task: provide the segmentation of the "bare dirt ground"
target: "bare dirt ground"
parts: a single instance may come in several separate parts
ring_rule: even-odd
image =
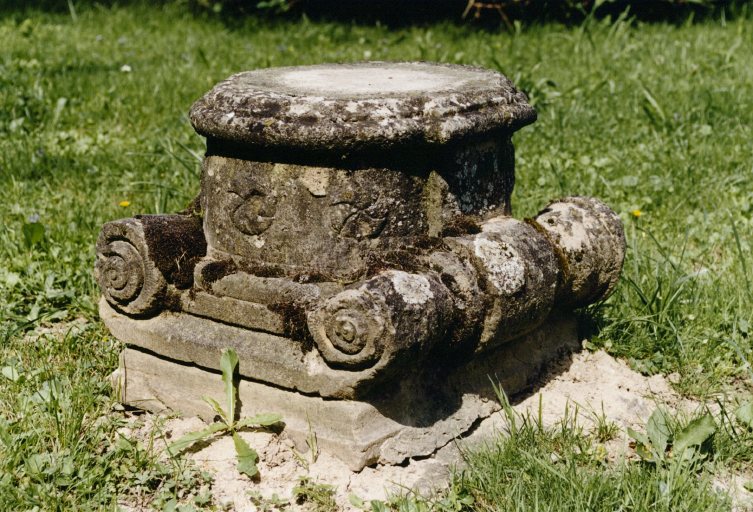
[[[432,458],[412,461],[404,466],[380,466],[366,468],[359,473],[352,473],[344,462],[322,453],[314,461],[311,452],[300,454],[285,436],[262,432],[246,432],[241,435],[259,452],[260,478],[254,482],[237,472],[232,440],[228,437],[219,438],[188,455],[203,469],[214,475],[213,494],[216,502],[231,510],[255,511],[260,498],[270,503],[276,498],[293,503],[284,510],[300,509],[291,499],[292,491],[302,477],[308,477],[311,481],[334,486],[335,499],[342,510],[353,510],[348,496],[355,495],[364,500],[387,498],[390,493],[403,492],[413,488],[425,493],[442,487],[448,480],[450,468],[460,462],[460,448],[482,442],[504,432],[506,421],[504,415],[498,413],[480,422],[470,435],[442,449]],[[586,430],[595,428],[600,418],[618,425],[620,435],[606,445],[609,457],[632,456],[624,433],[627,427],[641,429],[656,406],[660,404],[674,411],[692,412],[702,405],[680,397],[662,375],[646,377],[632,370],[625,363],[601,352],[579,352],[541,378],[542,386],[513,405],[518,413],[540,417],[545,425],[553,425],[561,421],[565,413],[577,417],[578,424]],[[199,418],[167,418],[146,414],[134,420],[129,435],[144,438],[154,434],[155,427],[172,439],[205,426]],[[741,486],[748,476],[727,475],[718,477],[716,486],[731,493],[739,510],[753,509],[753,497]]]

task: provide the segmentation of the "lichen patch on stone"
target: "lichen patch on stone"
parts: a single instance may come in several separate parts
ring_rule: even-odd
[[[434,295],[431,289],[429,281],[425,276],[417,274],[413,274],[401,271],[391,271],[388,272],[393,286],[395,290],[401,297],[406,304],[417,305],[421,305],[434,298]]]
[[[323,197],[327,195],[327,188],[329,184],[330,174],[330,169],[312,168],[306,168],[305,170],[298,179],[314,197]]]
[[[525,263],[515,249],[503,243],[492,240],[483,236],[477,236],[474,240],[474,253],[481,259],[489,274],[489,280],[502,295],[511,296],[520,290],[525,284]]]
[[[463,66],[423,63],[373,63],[331,64],[315,66],[268,69],[239,73],[222,82],[193,105],[190,115],[191,121],[200,134],[219,139],[269,147],[297,147],[303,149],[347,150],[368,147],[385,147],[406,141],[440,143],[501,129],[511,133],[535,120],[536,114],[523,93],[517,90],[507,78],[493,71]]]
[[[589,235],[588,234],[588,227],[581,222],[566,221],[557,226],[557,230],[560,235],[560,243],[563,249],[574,252],[583,250],[588,244]],[[569,214],[573,207],[565,203],[555,203],[549,206],[551,216],[560,216],[566,219],[570,218]]]

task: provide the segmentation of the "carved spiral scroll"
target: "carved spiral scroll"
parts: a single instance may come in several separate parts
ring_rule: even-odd
[[[106,292],[118,303],[127,303],[133,301],[143,289],[144,279],[144,266],[137,249],[126,240],[115,240],[109,244],[107,254],[99,268],[100,282],[106,283]]]
[[[394,337],[394,329],[391,324],[389,312],[386,304],[381,297],[362,289],[350,289],[342,292],[331,298],[321,307],[310,314],[308,320],[309,328],[324,359],[331,365],[356,369],[370,366],[380,359],[384,348]]]
[[[95,266],[95,275],[103,295],[110,304],[124,313],[132,315],[140,315],[155,312],[166,292],[166,280],[151,258],[143,227],[138,219],[125,219],[104,224],[97,242],[97,258]]]
[[[392,370],[415,362],[417,357],[427,354],[430,348],[438,339],[446,338],[447,328],[454,320],[452,295],[436,275],[389,270],[354,285],[359,287],[346,290],[330,298],[308,315],[308,326],[323,358],[330,366],[357,369],[379,366],[380,371]]]

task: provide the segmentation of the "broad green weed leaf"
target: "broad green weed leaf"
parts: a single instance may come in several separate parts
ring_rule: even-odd
[[[660,408],[656,408],[648,420],[646,427],[647,433],[652,447],[659,457],[660,456],[665,453],[670,436],[670,432],[665,411]]]
[[[356,495],[351,493],[348,497],[350,503],[355,507],[360,509],[364,509],[365,505],[365,502],[361,498]]]
[[[60,471],[63,475],[68,476],[73,475],[76,469],[74,463],[72,456],[65,456],[62,461]]]
[[[23,235],[27,248],[30,248],[39,243],[44,239],[45,230],[44,225],[38,222],[32,222],[28,223],[24,223],[22,227],[22,231]]]
[[[236,428],[240,428],[252,426],[260,426],[265,427],[280,423],[283,417],[279,414],[271,413],[266,413],[240,419],[236,424]]]
[[[232,420],[228,417],[227,413],[223,410],[220,404],[214,399],[205,395],[202,399],[211,406],[214,411],[219,415],[226,424],[230,425]]]
[[[49,465],[50,463],[50,455],[45,453],[40,454],[34,454],[27,458],[25,462],[25,467],[28,474],[34,477],[38,477],[42,475]]]
[[[168,452],[172,455],[176,455],[187,448],[195,442],[209,437],[215,433],[228,428],[227,425],[220,423],[214,423],[205,429],[189,433],[185,435],[169,445],[168,446]]]
[[[735,411],[735,415],[740,422],[746,425],[751,428],[753,428],[753,402],[749,402],[744,404]]]
[[[655,453],[649,445],[641,444],[643,443],[638,443],[635,448],[636,452],[642,460],[646,461],[644,462],[656,463]]]
[[[31,322],[36,320],[39,319],[41,308],[38,304],[34,304],[31,308],[27,316],[26,317],[27,321]]]
[[[255,477],[258,473],[258,469],[256,464],[258,460],[258,453],[246,443],[236,432],[232,435],[236,452],[238,463],[237,467],[238,471],[246,475],[250,478]]]
[[[34,403],[50,405],[57,401],[61,394],[61,387],[57,380],[52,379],[44,381],[40,387],[31,399]]]
[[[9,272],[5,271],[5,275],[4,280],[7,287],[12,288],[18,284],[21,280],[20,275],[14,272]]]
[[[235,407],[236,403],[235,396],[236,391],[234,386],[233,377],[238,364],[238,357],[234,349],[228,348],[223,351],[220,362],[220,366],[222,373],[222,379],[225,386],[225,391],[227,403],[227,408],[228,424],[232,424],[235,419]]]
[[[627,431],[628,435],[638,443],[648,446],[650,443],[648,437],[644,434],[640,432],[636,431],[629,427],[628,426]]]
[[[384,502],[376,500],[372,500],[370,503],[372,512],[387,512],[387,507]]]
[[[708,413],[703,416],[692,421],[676,435],[674,442],[673,451],[675,455],[680,456],[687,448],[700,445],[715,433],[716,429],[716,424],[712,416]]]
[[[644,434],[634,430],[628,427],[627,432],[630,437],[636,441],[635,451],[641,458],[643,460],[647,462],[655,462],[653,453],[650,447],[650,442],[647,436]]]
[[[470,495],[467,495],[462,497],[458,500],[460,504],[467,505],[465,506],[470,506],[474,504],[475,502],[474,498]]]
[[[4,366],[1,371],[2,375],[11,381],[16,382],[19,380],[20,376],[16,368],[12,366]]]
[[[121,452],[131,452],[137,447],[136,443],[130,440],[124,436],[119,434],[115,444],[116,449]]]

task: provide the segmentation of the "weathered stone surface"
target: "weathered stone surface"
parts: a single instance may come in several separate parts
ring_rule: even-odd
[[[219,262],[212,260],[204,260],[201,264],[196,266],[196,287],[221,297],[230,297],[243,301],[267,305],[273,305],[287,302],[302,301],[308,303],[333,295],[342,290],[343,286],[339,283],[327,282],[320,282],[312,283],[306,282],[313,276],[300,276],[304,282],[294,281],[288,278],[276,277],[263,277],[247,273],[232,265],[233,269],[229,274],[227,268],[211,269]]]
[[[354,280],[365,275],[377,264],[393,258],[410,260],[428,246],[438,244],[443,234],[463,235],[476,226],[474,218],[509,212],[513,182],[513,166],[507,162],[508,141],[484,144],[483,151],[469,147],[464,151],[474,153],[466,158],[461,155],[452,169],[430,168],[409,172],[398,169],[379,168],[349,169],[251,161],[210,154],[205,160],[201,199],[207,242],[214,257],[224,259],[235,258],[243,271],[293,277],[301,275],[320,276],[319,280]]]
[[[611,294],[618,282],[624,260],[626,243],[622,224],[618,216],[602,202],[592,198],[574,196],[550,203],[536,218],[536,224],[545,232],[557,249],[561,257],[564,274],[562,284],[558,292],[558,298],[563,304],[572,307],[581,307],[606,298]]]
[[[205,162],[202,189],[202,206],[208,243],[217,256],[242,258],[242,266],[253,272],[258,267],[275,270],[289,276],[314,272],[332,279],[352,279],[367,272],[369,253],[377,249],[380,240],[425,235],[428,229],[426,215],[422,215],[423,184],[421,178],[385,169],[369,169],[353,172],[339,169],[253,162],[210,155]]]
[[[134,218],[110,222],[103,226],[97,242],[97,258],[95,268],[95,276],[104,295],[111,304],[125,313],[137,315],[150,313],[163,308],[170,303],[176,289],[185,289],[191,286],[193,279],[193,265],[206,254],[206,244],[199,219],[191,215],[145,215]]]
[[[340,457],[355,470],[377,461],[379,456],[379,443],[384,439],[395,434],[400,425],[381,416],[375,408],[363,402],[340,400],[326,400],[320,397],[302,394],[273,387],[242,378],[238,386],[238,398],[241,416],[249,416],[257,413],[274,412],[282,414],[286,431],[303,449],[309,430],[308,419],[316,433],[319,448]],[[208,396],[223,404],[226,400],[220,374],[195,366],[182,364],[135,349],[127,349],[122,352],[120,367],[112,376],[122,402],[142,409],[158,412],[173,410],[187,416],[198,415],[208,422],[217,414],[201,397]]]
[[[359,371],[340,372],[329,367],[316,350],[312,350],[299,341],[255,329],[250,329],[180,312],[164,312],[157,316],[134,320],[112,309],[106,301],[100,301],[100,316],[113,335],[130,346],[138,347],[174,360],[218,370],[220,355],[224,348],[233,347],[240,358],[239,375],[289,389],[331,398],[354,398],[359,387],[372,381],[379,368],[369,368]]]
[[[308,314],[308,326],[319,351],[330,366],[354,369],[372,366],[380,359],[389,362],[399,358],[414,361],[429,352],[434,342],[446,337],[454,318],[452,294],[435,274],[413,274],[398,270],[383,272],[364,282],[357,288],[350,288],[330,298]]]
[[[482,233],[472,236],[454,238],[451,242],[466,246],[481,275],[481,287],[489,300],[477,350],[484,350],[490,345],[496,345],[512,339],[540,325],[548,316],[554,304],[554,298],[560,271],[555,253],[545,237],[528,224],[508,217],[498,217],[482,224]]]
[[[485,69],[426,63],[392,63],[372,62],[269,69],[239,73],[218,84],[191,107],[190,118],[197,132],[207,137],[263,146],[291,147],[346,152],[354,148],[375,147],[422,143],[446,143],[466,137],[502,130],[510,133],[535,120],[536,115],[523,94],[503,75]]]
[[[525,222],[499,215],[481,224],[481,233],[450,237],[413,255],[411,272],[387,269],[346,285],[335,282],[298,283],[291,279],[255,277],[252,270],[240,271],[232,259],[223,264],[207,259],[196,266],[196,287],[179,293],[170,283],[175,306],[153,318],[132,319],[101,304],[101,316],[118,339],[175,359],[215,368],[222,346],[233,346],[242,358],[253,362],[245,376],[274,385],[327,397],[354,398],[378,392],[378,385],[391,382],[409,368],[423,368],[440,354],[487,351],[521,336],[546,322],[552,310],[576,304],[583,305],[603,297],[612,287],[621,267],[624,242],[614,214],[597,201],[566,197],[533,221]]]
[[[353,457],[355,468],[371,462],[400,463],[407,457],[429,455],[495,407],[488,375],[496,375],[509,393],[522,390],[541,367],[575,340],[572,322],[557,316],[606,297],[615,287],[623,261],[625,241],[618,216],[595,199],[572,197],[553,202],[534,219],[514,220],[510,200],[514,185],[513,132],[536,118],[525,97],[501,74],[476,68],[418,63],[364,63],[252,71],[232,76],[200,99],[191,110],[192,123],[208,139],[199,195],[185,214],[134,217],[105,224],[97,244],[96,276],[104,294],[99,311],[109,330],[127,344],[122,369],[127,402],[157,408],[165,405],[184,412],[202,411],[198,398],[214,385],[222,349],[233,348],[239,356],[243,395],[251,403],[288,414],[292,431],[307,432],[306,414],[319,419],[330,449]]]
[[[400,464],[409,458],[429,456],[455,439],[469,433],[479,420],[500,409],[490,383],[495,380],[508,395],[524,392],[545,365],[579,346],[574,319],[559,318],[522,338],[468,362],[444,378],[433,380],[407,375],[397,383],[396,393],[365,401],[329,400],[277,388],[242,378],[238,388],[241,416],[265,412],[276,412],[282,414],[286,431],[303,449],[311,428],[316,433],[319,448],[344,460],[354,471],[373,463]],[[122,353],[120,367],[113,376],[122,402],[151,411],[173,410],[211,420],[216,413],[200,397],[208,396],[224,403],[224,389],[219,372],[194,365],[185,364],[136,349],[127,349]]]

